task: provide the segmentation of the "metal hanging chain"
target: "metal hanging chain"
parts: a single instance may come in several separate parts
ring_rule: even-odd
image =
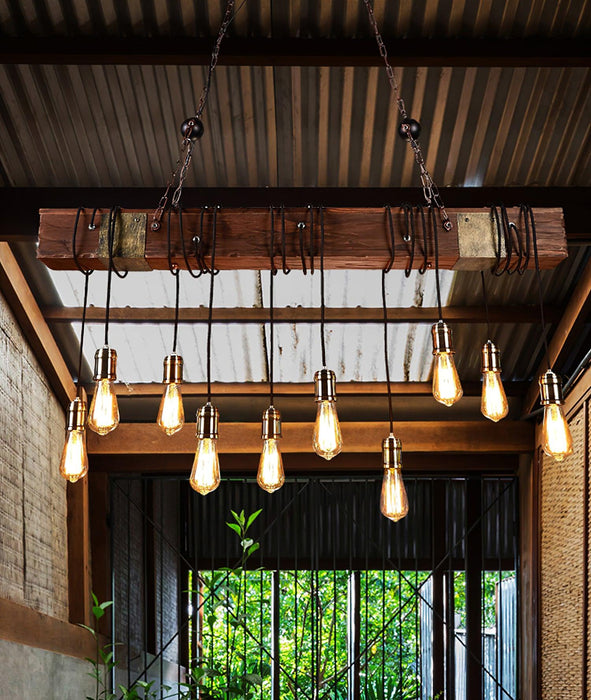
[[[436,207],[439,211],[444,229],[449,232],[453,226],[447,213],[438,188],[426,167],[420,146],[411,133],[411,127],[403,98],[401,97],[399,83],[389,60],[386,47],[379,30],[370,0],[363,0],[374,35],[378,46],[379,52],[384,61],[387,76],[394,94],[398,110],[403,120],[400,127],[409,143],[420,171],[423,192],[427,205]]]
[[[171,189],[175,188],[171,202],[172,207],[177,207],[180,201],[184,184],[192,158],[196,138],[200,137],[202,133],[200,118],[206,106],[211,86],[212,76],[218,62],[221,44],[231,23],[247,0],[243,0],[239,7],[234,12],[235,0],[227,0],[224,16],[218,32],[217,38],[212,51],[206,79],[202,90],[197,108],[194,116],[183,123],[183,139],[181,143],[180,151],[174,169],[171,173],[164,192],[156,209],[153,214],[151,227],[153,231],[158,231],[161,226],[161,220],[169,199]]]

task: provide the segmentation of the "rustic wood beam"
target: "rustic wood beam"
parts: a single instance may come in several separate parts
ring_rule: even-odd
[[[8,243],[0,242],[0,289],[14,314],[23,333],[43,369],[51,387],[61,402],[66,403],[73,399],[76,393],[75,385],[60,351],[13,253]]]
[[[0,638],[12,642],[82,659],[89,657],[94,658],[96,654],[95,643],[89,632],[76,625],[54,618],[12,601],[0,598]]]
[[[267,382],[257,382],[235,383],[213,382],[212,387],[213,396],[240,397],[268,396],[269,386]],[[338,382],[337,392],[340,397],[349,396],[387,396],[387,386],[385,382]],[[116,394],[122,397],[160,397],[164,386],[160,383],[145,383],[125,384],[117,382],[114,386]],[[432,394],[432,382],[391,382],[393,396],[428,396]],[[313,382],[307,383],[274,383],[274,396],[283,396],[309,398],[313,395]],[[182,392],[185,397],[207,395],[207,385],[203,383],[183,383]],[[504,382],[505,392],[510,396],[522,396],[528,386],[527,382]],[[464,396],[479,396],[481,392],[481,382],[462,382]],[[94,388],[93,384],[86,386],[89,399],[92,395]]]
[[[91,551],[90,535],[88,477],[73,484],[67,483],[67,522],[68,544],[68,574],[69,618],[70,622],[90,626],[92,619],[92,607],[91,596],[92,590]]]
[[[570,299],[560,321],[553,334],[548,346],[549,355],[548,360],[543,359],[534,375],[534,378],[524,399],[523,410],[525,414],[530,413],[538,400],[539,394],[538,378],[548,369],[548,364],[559,373],[559,369],[554,366],[563,350],[582,324],[589,321],[589,313],[591,309],[591,258],[587,263]]]
[[[192,37],[65,37],[36,37],[3,37],[0,53],[0,62],[7,64],[60,65],[209,65],[213,39]],[[523,38],[518,41],[492,38],[455,38],[451,41],[443,36],[426,39],[386,39],[390,61],[394,66],[453,66],[476,67],[480,66],[543,67],[590,66],[591,58],[588,42],[580,39],[557,39]],[[219,65],[299,66],[382,66],[383,62],[373,38],[342,39],[262,38],[235,38],[226,38],[219,59]]]
[[[110,309],[110,323],[173,323],[175,319],[175,309],[168,307],[120,307]],[[213,308],[213,323],[228,324],[259,324],[269,322],[269,309],[264,307],[254,308],[218,308]],[[383,309],[353,307],[349,308],[325,308],[325,319],[327,323],[383,323]],[[489,320],[494,323],[531,323],[539,314],[539,306],[535,305],[517,306],[489,306]],[[388,323],[434,323],[440,318],[437,307],[388,308]],[[274,323],[320,323],[321,315],[319,308],[288,307],[274,309]],[[456,323],[485,323],[485,308],[478,306],[464,307],[445,307],[445,321]],[[83,307],[44,307],[42,311],[46,321],[51,323],[78,322],[82,320]],[[179,323],[208,323],[208,309],[204,307],[192,307],[179,309]],[[86,309],[86,322],[105,322],[105,308],[92,306]],[[549,323],[561,318],[561,311],[557,306],[544,306],[544,316]]]
[[[431,421],[397,422],[395,426],[396,434],[402,441],[404,449],[410,452],[429,452],[435,455],[446,452],[479,454],[488,452],[505,453],[530,452],[533,448],[534,426],[524,421],[505,421],[497,424],[483,420],[479,421]],[[181,454],[194,453],[196,445],[194,425],[187,425],[173,437],[166,436],[156,424],[134,423],[122,423],[116,430],[102,438],[89,431],[87,447],[89,454]],[[219,450],[221,454],[236,454],[261,453],[261,429],[259,423],[225,423],[220,426]],[[389,432],[389,424],[380,422],[341,422],[345,452],[380,452],[382,440]],[[296,422],[283,424],[283,438],[280,446],[283,453],[297,453],[302,451],[302,445],[310,444],[310,459],[312,459],[311,442],[313,423]]]
[[[160,231],[151,230],[151,211],[120,210],[116,217],[114,251],[116,266],[120,269],[137,270],[168,269],[170,264],[197,269],[197,261],[193,249],[193,237],[197,235],[207,265],[211,262],[214,207],[205,211],[201,228],[201,210],[185,210],[182,217],[183,231],[181,236],[180,217],[176,212],[170,218],[170,252],[168,242],[166,216]],[[390,233],[387,213],[384,208],[331,208],[325,208],[325,240],[324,265],[326,269],[383,269],[390,259]],[[217,209],[217,239],[215,261],[218,270],[268,269],[271,216],[268,208]],[[439,264],[442,269],[489,270],[495,263],[496,236],[488,209],[451,209],[447,210],[453,223],[452,232],[444,231],[437,217],[439,248]],[[320,240],[317,211],[313,227],[308,208],[285,208],[285,252],[277,239],[275,253],[278,266],[283,252],[288,266],[293,269],[311,268],[318,259]],[[78,210],[40,210],[38,258],[52,269],[77,269],[72,252],[72,233]],[[392,212],[393,230],[396,254],[392,264],[395,269],[434,267],[434,235],[429,215],[423,235],[419,213],[413,214],[417,240],[413,257],[407,237],[409,232],[403,211],[396,207]],[[105,270],[108,266],[107,231],[110,212],[98,209],[93,220],[92,210],[86,209],[80,217],[76,246],[79,263],[89,268]],[[568,256],[562,209],[535,209],[540,266],[551,270]],[[516,222],[525,248],[525,235],[520,224],[519,208],[508,209],[509,220]],[[183,241],[189,252],[186,260],[183,255]],[[423,242],[424,236],[427,240],[426,251]],[[306,225],[302,232],[298,224]],[[534,265],[530,256],[529,267]]]
[[[23,241],[37,241],[39,225],[39,210],[43,208],[75,208],[81,206],[109,208],[115,204],[140,210],[154,208],[162,195],[162,188],[0,188],[0,240],[12,242]],[[263,207],[274,206],[299,207],[307,205],[334,207],[380,207],[387,203],[394,207],[404,202],[420,205],[423,201],[421,188],[266,188],[204,188],[184,187],[183,202],[219,204],[224,207]],[[463,209],[503,202],[509,207],[526,203],[533,207],[559,207],[563,208],[569,245],[586,245],[591,243],[591,232],[589,224],[588,204],[591,199],[591,187],[441,187],[442,196],[447,206]]]
[[[519,462],[519,454],[481,453],[476,460],[473,454],[440,453],[435,460],[430,453],[410,452],[404,447],[403,466],[405,472],[456,474],[484,473],[494,475],[517,473]],[[94,454],[89,457],[91,474],[127,474],[140,473],[149,474],[182,475],[188,478],[192,465],[194,454],[167,454],[165,459],[159,454],[134,454],[130,455]],[[329,462],[311,453],[283,453],[283,462],[287,477],[297,474],[373,473],[380,476],[382,467],[380,452],[343,453]],[[222,475],[256,475],[259,459],[259,453],[243,454],[224,454],[222,458]]]

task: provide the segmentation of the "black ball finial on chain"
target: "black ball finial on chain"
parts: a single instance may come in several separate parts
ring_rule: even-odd
[[[421,131],[421,126],[419,122],[414,119],[410,118],[404,118],[400,123],[398,127],[398,133],[400,137],[406,140],[408,139],[408,134],[410,131],[410,135],[415,141],[419,138]]]
[[[196,117],[191,117],[184,120],[181,126],[181,133],[184,139],[190,139],[191,141],[195,141],[202,137],[204,131],[204,127],[202,121]]]

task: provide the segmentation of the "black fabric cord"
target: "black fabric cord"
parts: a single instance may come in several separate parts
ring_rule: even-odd
[[[176,264],[172,262],[171,247],[171,211],[169,208],[167,220],[167,233],[168,255],[168,260],[169,270],[175,278],[175,315],[173,333],[173,348],[172,352],[176,354],[178,333],[179,306],[180,292],[180,270]],[[179,207],[179,223],[182,222],[182,212]],[[183,236],[182,223],[180,223],[180,227],[181,239]]]
[[[385,208],[387,216],[390,239],[390,258],[386,266],[385,271],[386,273],[390,271],[394,265],[395,259],[395,237],[393,220],[391,208],[388,204]]]
[[[526,240],[531,236],[533,245],[535,269],[537,280],[538,291],[540,310],[540,315],[542,331],[542,337],[547,364],[549,369],[551,369],[549,350],[548,346],[546,324],[544,314],[544,302],[538,252],[536,228],[532,208],[528,205],[520,205],[520,211],[524,221]]]
[[[79,221],[83,208],[79,207],[76,215],[72,240],[72,252],[74,261],[78,269],[85,277],[83,308],[81,327],[77,377],[76,380],[76,389],[80,390],[81,377],[83,358],[83,346],[86,322],[86,316],[88,300],[89,278],[94,270],[84,268],[79,262],[76,250],[76,240]],[[96,209],[92,213],[92,220],[94,220]]]
[[[485,276],[484,271],[481,271],[481,280],[483,301],[485,309],[486,322],[487,326],[487,332],[488,340],[491,340],[491,327],[490,322],[488,302],[485,281]]]
[[[270,272],[269,289],[270,293],[269,314],[269,322],[270,326],[269,337],[269,351],[268,362],[269,368],[268,372],[269,380],[270,406],[274,404],[274,278],[277,272],[274,263],[275,235],[275,224],[273,207],[270,208],[271,216],[270,247]]]
[[[386,376],[388,399],[389,420],[390,428],[390,433],[393,433],[393,413],[392,398],[391,383],[389,367],[388,338],[388,318],[387,311],[386,288],[386,276],[389,270],[385,269],[382,272],[382,301],[383,309],[384,331],[384,357]]]
[[[212,319],[214,295],[215,269],[216,236],[217,230],[217,219],[218,207],[214,207],[213,213],[212,230],[212,240],[211,267],[209,271],[210,276],[210,286],[209,299],[208,318],[207,341],[207,388],[208,402],[211,402],[211,349],[212,327]]]
[[[438,240],[437,219],[434,206],[430,208],[432,223],[432,228],[434,244],[435,260],[436,286],[437,300],[439,320],[442,320],[442,310],[441,297],[439,273],[439,253]]]
[[[110,312],[112,277],[113,272],[118,277],[122,279],[128,276],[128,271],[118,271],[115,266],[114,261],[114,243],[116,220],[119,207],[116,205],[110,208],[108,223],[108,258],[109,256],[107,283],[105,322],[105,334],[104,345],[108,346],[108,339]]]
[[[320,228],[321,232],[320,251],[320,276],[321,298],[321,318],[320,331],[321,341],[322,367],[326,368],[326,354],[325,331],[325,291],[324,268],[324,250],[325,240],[324,217],[324,207],[320,206]]]

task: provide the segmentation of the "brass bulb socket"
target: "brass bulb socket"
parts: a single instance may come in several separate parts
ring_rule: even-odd
[[[384,469],[400,469],[402,466],[402,445],[400,439],[391,434],[386,438],[384,439],[382,444],[383,464]]]
[[[165,357],[163,365],[163,384],[180,384],[183,380],[183,358],[175,353],[174,353]]]
[[[77,430],[83,430],[85,427],[87,412],[87,405],[85,400],[81,396],[77,396],[69,405],[67,415],[67,431],[70,432]]]
[[[482,373],[490,371],[501,373],[500,353],[498,349],[492,341],[488,340],[482,347],[482,356],[481,371]]]
[[[116,372],[117,354],[115,350],[106,345],[96,350],[95,356],[95,363],[93,380],[97,381],[105,379],[115,381],[117,377]]]
[[[434,355],[442,353],[454,353],[452,338],[452,332],[449,326],[444,321],[440,320],[432,326],[433,353]]]
[[[315,398],[316,402],[327,401],[336,401],[336,375],[334,371],[324,368],[315,373],[314,377],[315,387]]]
[[[217,439],[219,436],[218,432],[219,420],[219,410],[209,402],[208,402],[197,411],[197,438],[202,439],[206,438],[213,439]]]
[[[272,405],[263,413],[262,422],[262,440],[282,438],[281,416],[279,411]]]
[[[541,404],[544,406],[551,404],[561,405],[563,403],[562,388],[562,383],[560,378],[551,370],[547,370],[539,379],[540,395]]]

